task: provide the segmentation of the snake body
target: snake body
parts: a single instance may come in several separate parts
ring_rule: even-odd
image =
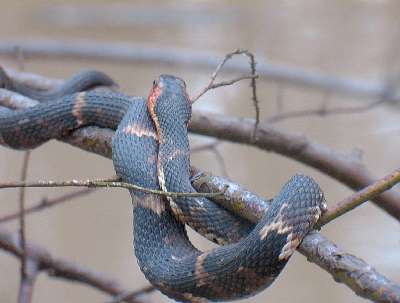
[[[273,282],[303,238],[314,226],[326,206],[322,192],[317,183],[310,178],[302,175],[295,175],[283,187],[281,191],[274,199],[266,215],[255,226],[239,218],[205,198],[182,197],[171,199],[135,190],[130,191],[133,203],[134,247],[140,268],[148,280],[165,294],[179,301],[200,302],[204,300],[230,300],[250,296],[265,288]],[[162,75],[155,82],[147,100],[116,93],[96,92],[84,92],[60,98],[53,102],[44,103],[28,109],[0,115],[0,143],[15,148],[32,148],[52,138],[58,138],[79,127],[93,125],[115,129],[112,154],[115,170],[122,180],[148,188],[179,192],[193,192],[189,177],[189,149],[187,129],[191,114],[191,106],[183,80],[172,76]],[[215,242],[225,245],[203,252],[194,247],[188,239],[184,224],[188,224]]]
[[[2,88],[16,92],[41,102],[48,101],[52,101],[63,96],[75,93],[89,90],[98,86],[116,86],[116,83],[107,75],[102,72],[95,70],[82,70],[73,76],[59,87],[46,91],[41,91],[37,89],[16,81],[10,78],[3,68],[0,67],[0,88]]]

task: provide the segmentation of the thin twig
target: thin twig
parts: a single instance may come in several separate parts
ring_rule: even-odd
[[[53,199],[44,198],[32,206],[24,209],[25,216],[60,204],[66,202],[72,201],[72,200],[94,192],[96,190],[93,188],[85,188],[85,189],[74,191],[76,192],[69,193]],[[0,217],[0,224],[8,222],[16,219],[20,217],[21,212],[20,211],[13,213]]]
[[[111,179],[101,179],[97,180],[77,180],[55,181],[45,181],[41,180],[37,181],[24,181],[4,182],[0,182],[0,189],[5,188],[33,187],[98,187],[117,187],[136,190],[158,195],[173,197],[214,197],[219,195],[223,195],[224,192],[217,193],[213,193],[173,192],[165,192],[158,190],[151,189],[128,183],[124,182],[111,181],[107,181]]]
[[[254,105],[256,115],[254,129],[252,138],[254,142],[256,139],[257,129],[259,125],[260,121],[260,114],[259,101],[257,95],[256,83],[256,79],[255,77],[251,79],[252,95],[253,107]],[[255,56],[250,52],[246,50],[245,52],[244,50],[244,54],[248,56],[250,60],[250,66],[252,75],[256,75],[256,65]]]
[[[252,99],[255,110],[255,122],[253,136],[253,140],[257,139],[256,138],[256,134],[257,130],[260,120],[260,113],[259,102],[257,97],[256,80],[259,77],[256,73],[256,65],[255,58],[253,54],[247,50],[242,50],[238,49],[234,51],[225,55],[225,56],[221,63],[219,63],[217,67],[213,73],[207,86],[202,89],[198,95],[191,99],[192,104],[196,101],[209,90],[224,86],[231,85],[239,81],[246,79],[251,79],[252,95]],[[221,70],[227,62],[235,55],[245,55],[250,59],[250,63],[251,75],[243,76],[237,78],[232,80],[215,83],[216,78]]]
[[[400,169],[396,169],[395,171],[361,190],[346,198],[338,203],[334,208],[327,211],[321,218],[318,223],[319,228],[320,227],[328,223],[338,217],[346,213],[360,205],[365,202],[374,198],[385,191],[389,190],[391,188],[395,185],[400,182]]]
[[[20,188],[19,193],[19,200],[20,224],[19,231],[20,235],[22,252],[21,265],[21,282],[26,276],[26,248],[25,241],[26,243],[25,230],[25,188]],[[30,151],[26,151],[24,154],[23,164],[21,174],[21,182],[25,182],[27,176],[27,172],[29,164],[30,155]]]
[[[34,260],[30,258],[27,258],[26,263],[26,273],[25,277],[21,280],[18,297],[18,302],[21,303],[27,303],[32,302],[33,294],[34,287],[36,279],[39,273],[38,263]],[[22,258],[21,261],[22,263]]]
[[[125,301],[129,299],[134,299],[140,296],[145,294],[150,293],[156,290],[156,289],[154,286],[150,285],[135,291],[128,292],[124,294],[121,294],[115,297],[110,301],[106,302],[109,303],[119,303]]]
[[[216,78],[221,70],[224,66],[228,60],[230,60],[234,55],[245,54],[243,53],[247,51],[237,50],[236,50],[232,52],[225,55],[224,59],[220,62],[215,70],[211,76],[209,82],[195,97],[191,98],[191,102],[194,103],[209,90],[217,88],[223,86],[228,86],[233,84],[239,81],[247,79],[252,79],[252,80],[258,77],[259,76],[254,73],[250,74],[252,75],[247,75],[236,78],[231,80],[218,82],[219,83],[215,83]]]
[[[373,101],[365,105],[360,106],[348,107],[334,107],[330,108],[323,106],[319,109],[303,110],[296,110],[284,112],[274,115],[264,121],[268,123],[273,123],[280,122],[287,119],[314,116],[324,116],[346,114],[356,114],[363,113],[372,109],[376,108],[376,107],[385,103],[382,99],[377,101]]]

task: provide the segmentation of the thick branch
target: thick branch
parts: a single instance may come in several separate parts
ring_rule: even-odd
[[[69,58],[85,60],[106,60],[126,63],[145,62],[150,64],[181,65],[214,69],[224,56],[213,53],[197,52],[192,50],[159,48],[140,45],[121,43],[105,43],[81,40],[62,41],[50,40],[37,40],[33,41],[1,41],[0,46],[0,55],[15,57],[15,50],[17,46],[23,54],[25,59],[34,58]],[[271,64],[265,59],[258,57],[257,72],[261,77],[277,82],[283,82],[293,85],[309,87],[333,93],[387,100],[395,102],[399,100],[398,96],[385,84],[334,77],[287,66],[280,64]],[[226,68],[240,73],[247,72],[248,66],[240,62],[233,62]]]
[[[353,255],[346,253],[319,233],[314,232],[307,235],[304,239],[299,249],[302,254],[306,256],[308,260],[318,265],[330,273],[336,281],[344,283],[352,289],[357,295],[376,302],[389,302],[391,303],[400,302],[400,287],[379,273],[372,267],[363,260]]]
[[[264,150],[274,152],[291,158],[315,168],[328,175],[336,179],[354,190],[358,190],[367,186],[376,180],[361,161],[354,157],[340,153],[324,145],[314,142],[302,135],[287,132],[278,129],[267,123],[261,123],[258,128],[255,141],[251,138],[254,127],[254,119],[228,117],[220,114],[208,113],[201,113],[198,111],[193,114],[190,126],[191,131],[199,134],[211,136],[237,143],[241,143],[256,146]],[[372,200],[381,208],[400,221],[400,195],[397,191],[390,190]]]

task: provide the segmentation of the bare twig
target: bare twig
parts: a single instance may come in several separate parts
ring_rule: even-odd
[[[259,102],[257,97],[256,80],[259,77],[256,73],[256,64],[255,59],[253,54],[247,50],[239,50],[239,49],[227,54],[226,54],[223,60],[219,63],[217,67],[213,73],[207,86],[197,95],[191,99],[192,103],[196,101],[209,90],[224,86],[231,85],[239,81],[246,79],[251,79],[252,95],[253,107],[254,105],[256,115],[255,120],[254,133],[254,137],[260,120],[260,115]],[[247,76],[242,76],[232,80],[215,83],[216,78],[221,70],[227,62],[235,55],[244,55],[250,58],[250,63],[251,75]]]
[[[185,49],[170,49],[154,47],[143,45],[120,43],[105,43],[86,40],[39,40],[35,38],[34,40],[16,40],[10,41],[2,40],[0,44],[0,54],[4,56],[15,56],[15,46],[19,46],[23,50],[25,58],[42,58],[51,59],[68,58],[84,60],[97,60],[129,63],[144,62],[151,64],[182,65],[190,67],[214,69],[220,62],[221,55],[208,52],[201,52]],[[384,83],[377,83],[360,80],[341,78],[295,68],[281,64],[273,64],[258,55],[257,73],[263,78],[276,82],[322,90],[337,94],[376,99],[384,99],[399,102],[399,97],[392,88]],[[240,62],[233,62],[225,70],[240,72],[247,72],[248,66]]]
[[[152,292],[156,290],[154,286],[150,285],[136,291],[129,292],[124,294],[120,294],[120,295],[113,298],[113,300],[106,302],[109,303],[119,303],[125,301],[129,299],[133,299],[145,294]]]
[[[215,80],[213,78],[208,85],[197,95],[193,98],[191,100],[192,103],[196,102],[198,99],[208,91],[214,89],[224,86],[228,86],[240,81],[247,79],[251,79],[259,77],[257,75],[253,76],[254,75],[248,75],[246,76],[242,76],[235,78],[231,80],[223,81],[217,83],[211,82]]]
[[[302,110],[296,110],[284,112],[279,113],[265,120],[268,123],[274,123],[289,119],[296,118],[314,116],[324,116],[344,114],[358,114],[363,113],[385,103],[385,100],[379,100],[377,101],[373,101],[361,106],[345,107],[335,107],[329,108],[323,105],[320,109]]]
[[[183,196],[188,197],[214,197],[222,194],[225,192],[215,193],[195,193],[187,192],[189,193],[179,192],[167,192],[146,188],[136,185],[124,182],[112,181],[108,181],[111,179],[99,179],[95,180],[77,180],[55,181],[24,181],[4,182],[0,182],[0,189],[9,188],[39,187],[91,187],[89,188],[98,187],[116,187],[136,190],[154,194],[172,197],[179,197]]]
[[[23,303],[27,303],[32,302],[33,293],[34,287],[35,282],[38,275],[39,274],[38,265],[36,261],[29,258],[26,260],[26,264],[25,275],[21,280],[18,296],[18,302]],[[22,259],[21,257],[21,261],[22,263]]]
[[[74,191],[76,192],[68,193],[56,198],[50,199],[44,198],[32,206],[24,209],[25,216],[51,207],[66,202],[72,201],[72,200],[94,192],[96,190],[93,188],[85,188],[85,189]],[[20,211],[13,213],[0,217],[0,224],[11,221],[17,219],[20,215]]]
[[[400,169],[397,169],[390,174],[378,180],[369,186],[339,202],[334,208],[329,210],[323,215],[318,223],[319,226],[323,226],[336,218],[351,210],[365,202],[372,199],[383,192],[388,190],[398,183],[400,182]]]
[[[248,51],[238,50],[236,50],[232,52],[225,55],[223,59],[217,66],[215,70],[212,74],[210,78],[209,82],[195,97],[191,98],[191,102],[194,103],[203,95],[208,91],[212,89],[218,88],[218,87],[230,85],[242,80],[247,79],[252,79],[259,76],[255,74],[255,72],[251,75],[239,77],[235,79],[228,81],[215,83],[216,78],[226,63],[227,62],[235,55],[243,54]]]
[[[19,201],[20,223],[19,232],[21,240],[22,255],[21,262],[21,283],[26,277],[26,247],[25,243],[26,239],[25,234],[25,188],[20,188],[19,193]],[[25,182],[27,176],[28,164],[29,166],[30,151],[26,151],[24,154],[23,164],[21,174],[21,182]]]

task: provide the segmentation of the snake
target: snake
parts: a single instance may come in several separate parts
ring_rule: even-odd
[[[181,302],[225,301],[249,297],[265,289],[275,281],[302,240],[313,228],[327,207],[323,192],[315,180],[302,174],[297,174],[290,178],[273,200],[265,215],[255,224],[237,216],[205,197],[180,196],[170,197],[130,188],[133,208],[133,246],[139,267],[147,279],[166,296]],[[0,112],[0,144],[15,149],[32,149],[52,139],[62,138],[78,128],[93,125],[116,130],[112,142],[112,159],[117,176],[124,181],[147,188],[171,192],[194,193],[190,178],[190,151],[188,131],[192,110],[192,106],[184,80],[172,75],[161,75],[155,80],[147,98],[129,96],[119,92],[103,91],[86,91],[65,95],[60,94],[54,99],[26,109]],[[201,251],[193,245],[187,235],[186,224],[219,245],[208,251]]]

